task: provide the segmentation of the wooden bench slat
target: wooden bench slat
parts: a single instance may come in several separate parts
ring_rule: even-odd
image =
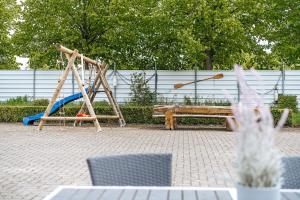
[[[172,105],[174,106],[166,105],[156,105],[158,106],[154,106],[153,110],[154,112],[152,116],[154,118],[158,118],[160,117],[165,118],[165,125],[167,129],[169,129],[173,130],[176,126],[176,118],[182,118],[186,117],[197,118],[222,118],[226,119],[230,118],[234,119],[234,118],[231,107],[229,106],[180,106]],[[226,127],[228,128],[229,127],[228,123],[226,123]]]
[[[119,116],[113,115],[97,115],[95,116],[99,119],[119,119]]]
[[[198,118],[196,117],[202,118],[200,117],[216,118],[234,118],[234,116],[228,115],[203,115],[199,114],[201,115],[197,114],[174,114],[173,117],[194,117]],[[156,114],[151,117],[157,118],[161,117],[165,117],[166,116],[162,114],[160,115]]]
[[[226,115],[210,115],[194,114],[174,114],[173,117],[201,117],[216,118],[231,118],[234,116]]]
[[[164,114],[156,114],[151,116],[154,118],[162,117],[166,117],[165,116]]]
[[[92,121],[96,119],[96,117],[43,117],[40,119],[48,121],[62,121],[60,120],[69,121],[73,121],[77,120],[84,121]]]

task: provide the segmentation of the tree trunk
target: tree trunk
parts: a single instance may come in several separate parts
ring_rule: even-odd
[[[203,64],[205,69],[208,70],[212,70],[213,68],[213,50],[211,49],[207,49],[203,52],[206,54],[206,57]]]

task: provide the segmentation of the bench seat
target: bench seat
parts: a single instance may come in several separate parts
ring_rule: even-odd
[[[152,116],[153,118],[157,118],[164,117],[165,119],[165,123],[166,129],[174,130],[176,126],[176,118],[192,117],[193,118],[222,118],[226,119],[229,118],[233,118],[231,107],[227,106],[228,107],[222,106],[174,106],[166,105],[168,106],[163,106],[159,105],[161,106],[154,106],[154,112]],[[227,122],[226,124],[226,128],[229,129],[229,126]]]

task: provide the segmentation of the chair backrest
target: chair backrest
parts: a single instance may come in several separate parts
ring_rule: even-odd
[[[283,183],[282,188],[285,189],[300,189],[300,156],[296,156],[294,157],[286,157],[282,158],[283,163],[284,167],[283,179]]]
[[[133,154],[131,155],[100,156],[88,158],[87,161],[93,185],[110,186],[171,186],[171,178],[172,154]]]

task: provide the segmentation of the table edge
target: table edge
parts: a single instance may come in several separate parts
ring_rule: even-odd
[[[203,190],[210,191],[210,190],[217,191],[228,191],[233,199],[233,200],[237,200],[237,195],[236,188],[232,187],[201,187],[181,186],[168,186],[164,187],[152,186],[84,186],[64,185],[60,185],[53,191],[42,200],[50,200],[63,189],[135,189],[156,190],[195,190],[199,191]],[[300,191],[299,189],[282,189],[279,191],[284,192],[291,192]]]

